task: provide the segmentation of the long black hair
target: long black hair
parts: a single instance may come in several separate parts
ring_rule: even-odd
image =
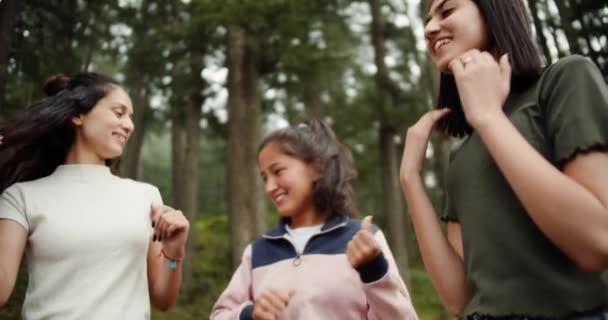
[[[305,121],[298,125],[277,130],[271,133],[263,139],[258,148],[258,155],[264,147],[272,143],[277,145],[284,154],[297,158],[314,167],[319,173],[319,178],[313,183],[313,204],[318,213],[325,214],[329,217],[336,216],[345,216],[354,217],[358,216],[358,210],[354,199],[353,182],[357,175],[351,152],[342,144],[338,141],[332,129],[320,120],[314,119]]]
[[[489,46],[494,54],[501,56],[507,53],[512,67],[511,90],[518,91],[526,89],[538,79],[542,70],[541,59],[533,41],[529,27],[530,26],[525,5],[522,0],[472,0],[477,6],[484,20],[488,32]],[[440,78],[439,93],[437,101],[437,108],[449,107],[453,111],[438,122],[438,128],[448,135],[457,136],[462,136],[472,133],[472,128],[466,121],[454,77],[450,74],[441,73]],[[435,1],[430,1],[429,6]]]
[[[50,77],[46,82],[43,88],[46,96],[29,106],[14,119],[0,125],[0,134],[3,138],[0,147],[0,193],[14,183],[33,180],[50,175],[56,168],[64,162],[69,151],[75,140],[76,129],[72,121],[73,117],[90,112],[98,101],[107,95],[118,82],[108,76],[96,73],[89,72],[77,74],[72,79],[60,74]]]

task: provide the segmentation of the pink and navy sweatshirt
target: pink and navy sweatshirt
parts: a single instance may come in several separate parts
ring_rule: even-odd
[[[229,284],[214,306],[210,318],[212,320],[252,320],[253,305],[260,294],[266,289],[294,290],[294,294],[289,303],[278,319],[283,320],[352,320],[357,319],[380,320],[416,320],[417,316],[414,309],[407,289],[400,276],[393,257],[383,233],[375,227],[374,236],[382,252],[378,257],[356,269],[352,268],[346,256],[346,245],[360,229],[360,220],[338,217],[328,219],[319,232],[308,241],[302,254],[298,254],[286,229],[286,222],[282,222],[275,228],[258,238],[245,249],[240,266],[235,272]]]

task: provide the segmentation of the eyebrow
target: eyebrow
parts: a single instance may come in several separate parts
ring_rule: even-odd
[[[271,170],[277,166],[279,166],[279,163],[277,162],[273,162],[273,163],[265,169],[270,170]],[[263,177],[264,173],[264,170],[262,170],[261,169],[260,173]]]
[[[451,0],[442,0],[436,7],[431,14],[427,15],[427,16],[425,19],[425,26],[431,19],[433,13],[434,14],[436,12],[441,10],[442,8],[446,3],[447,2]]]

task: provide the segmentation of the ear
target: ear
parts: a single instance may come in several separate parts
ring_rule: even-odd
[[[79,114],[79,115],[72,118],[72,123],[76,126],[78,127],[83,125],[83,120],[84,116],[81,114]]]

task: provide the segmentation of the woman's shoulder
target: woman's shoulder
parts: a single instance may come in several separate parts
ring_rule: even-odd
[[[560,59],[544,69],[539,82],[539,96],[542,101],[548,100],[555,96],[562,96],[564,92],[570,92],[571,88],[576,88],[574,91],[585,95],[596,88],[604,88],[605,86],[600,70],[591,60],[583,56],[574,54]]]
[[[57,187],[55,185],[49,177],[50,176],[46,176],[37,179],[17,182],[9,186],[4,192],[23,192],[36,190],[40,190],[44,191],[45,189]]]
[[[587,72],[594,70],[597,70],[597,66],[588,58],[578,54],[574,54],[562,58],[553,63],[546,68],[543,72],[543,77],[548,78],[559,76],[565,74]]]

